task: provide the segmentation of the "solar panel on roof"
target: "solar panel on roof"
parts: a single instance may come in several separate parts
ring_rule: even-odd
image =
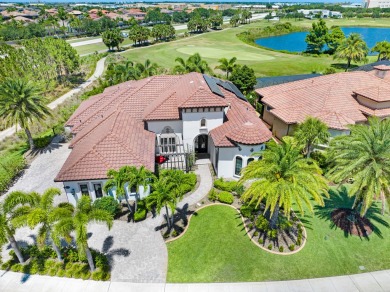
[[[209,76],[203,74],[203,76],[207,84],[212,92],[222,97],[224,97],[224,95],[218,86],[216,80],[215,80]]]
[[[247,101],[246,97],[245,97],[241,92],[233,83],[229,82],[228,82],[234,93],[237,97],[245,101]]]

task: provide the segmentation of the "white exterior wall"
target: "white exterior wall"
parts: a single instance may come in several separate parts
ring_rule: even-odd
[[[89,193],[91,200],[94,201],[96,200],[96,197],[94,189],[93,184],[100,183],[103,189],[106,180],[92,180],[90,181],[77,181],[65,182],[63,183],[66,194],[68,200],[72,205],[76,205],[77,202],[82,196],[80,188],[80,184],[88,184]],[[143,186],[140,186],[139,191],[140,199],[142,199],[150,194],[150,187],[148,186],[145,191]],[[126,187],[126,191],[130,200],[134,199],[136,194],[134,193],[130,193],[129,187]],[[115,190],[112,190],[113,197],[117,199]],[[108,195],[103,190],[103,197]]]
[[[265,149],[265,144],[257,145],[240,145],[241,152],[238,147],[229,147],[219,148],[218,174],[218,177],[229,178],[239,178],[240,176],[235,175],[235,158],[239,155],[243,160],[242,167],[247,166],[247,162],[249,158],[259,158],[251,155],[254,153]]]
[[[207,134],[213,129],[223,124],[224,116],[224,112],[219,107],[220,111],[206,112],[182,112],[183,128],[183,139],[184,145],[188,145],[193,148],[194,146],[194,141],[195,137],[201,134]],[[201,128],[200,123],[203,118],[207,119],[206,120],[206,126]]]
[[[180,120],[165,120],[167,121],[161,120],[163,121],[149,121],[147,122],[147,126],[148,130],[153,132],[157,134],[161,134],[162,130],[166,127],[168,126],[172,128],[176,134],[178,134],[182,135],[183,131],[183,122]]]

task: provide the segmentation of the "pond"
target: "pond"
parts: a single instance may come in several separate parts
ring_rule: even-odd
[[[292,52],[302,52],[306,50],[306,45],[305,38],[308,32],[297,32],[289,34],[256,39],[255,42],[257,44],[264,47],[269,48],[276,50],[284,50]],[[346,36],[352,33],[356,33],[361,34],[370,49],[374,46],[377,42],[385,40],[390,41],[390,28],[361,27],[341,27],[342,30]]]

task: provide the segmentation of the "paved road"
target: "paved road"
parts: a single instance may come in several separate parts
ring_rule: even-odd
[[[20,273],[8,272],[0,272],[0,291],[5,292],[19,292],[23,291],[36,292],[48,291],[59,292],[149,292],[263,292],[269,292],[273,291],[282,292],[316,292],[320,291],[325,292],[353,292],[357,291],[364,292],[381,292],[390,291],[390,270],[381,271],[347,276],[298,280],[290,281],[239,283],[222,283],[190,284],[140,283],[118,282],[114,281],[110,282],[98,282],[89,280],[87,281],[64,278],[34,275],[32,276],[27,276]]]
[[[76,94],[83,90],[89,86],[103,74],[104,70],[104,66],[105,58],[103,58],[97,62],[95,71],[91,77],[86,81],[77,87],[71,90],[62,96],[55,100],[49,104],[48,105],[49,108],[52,109],[56,108],[58,105],[62,103],[67,99],[75,94]],[[5,139],[5,138],[13,135],[16,131],[15,132],[16,127],[12,127],[6,129],[2,131],[0,131],[0,141]]]
[[[98,37],[98,38],[86,40],[82,40],[81,38],[80,42],[74,42],[70,43],[72,47],[76,47],[93,44],[100,43],[102,42],[102,38],[100,37]],[[264,19],[264,17],[268,14],[266,13],[262,13],[258,14],[254,14],[251,19],[252,20]],[[178,30],[187,29],[187,24],[182,24],[178,25],[174,25],[175,30]],[[226,20],[225,19],[224,23],[229,23],[230,19]]]

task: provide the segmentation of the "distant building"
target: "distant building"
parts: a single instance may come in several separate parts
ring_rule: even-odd
[[[309,10],[305,9],[301,9],[296,12],[301,13],[303,13],[304,17],[309,19],[313,19],[318,17],[319,16],[322,18],[343,18],[343,17],[342,13],[337,11],[333,11],[321,9],[313,9]]]
[[[368,8],[390,8],[390,1],[388,0],[365,0],[365,7]]]

